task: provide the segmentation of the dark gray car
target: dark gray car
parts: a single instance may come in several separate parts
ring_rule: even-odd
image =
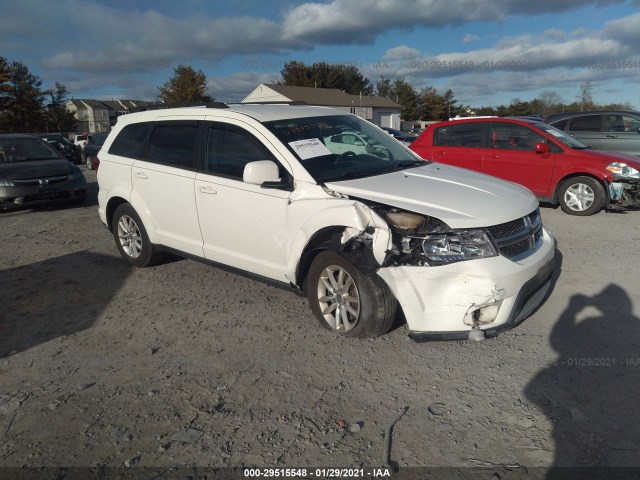
[[[566,132],[583,143],[594,148],[620,152],[633,155],[640,156],[640,112],[620,110],[574,112],[550,115],[545,119],[546,123]]]
[[[0,210],[34,206],[46,204],[69,202],[83,202],[87,197],[86,181],[80,169],[71,163],[42,139],[31,135],[21,134],[2,134],[0,138]]]

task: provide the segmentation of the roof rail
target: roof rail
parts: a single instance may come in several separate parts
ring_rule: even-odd
[[[305,101],[296,100],[294,101],[266,101],[244,102],[240,103],[243,105],[258,105],[262,104],[267,105],[293,105],[291,106],[300,105],[311,105]]]
[[[221,109],[225,109],[230,107],[226,103],[220,102],[174,102],[170,103],[160,103],[136,107],[134,107],[129,110],[131,113],[151,110],[190,107],[212,108]]]

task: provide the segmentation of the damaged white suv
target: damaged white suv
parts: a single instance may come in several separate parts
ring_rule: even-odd
[[[548,290],[554,263],[554,238],[542,224],[536,198],[526,188],[464,169],[425,161],[380,129],[354,115],[323,107],[280,105],[216,105],[147,111],[120,117],[99,154],[99,216],[112,232],[119,251],[132,266],[151,266],[164,250],[229,267],[271,281],[291,286],[307,296],[312,310],[322,326],[342,336],[375,337],[391,330],[401,308],[413,339],[482,338],[515,326],[539,305]],[[344,133],[368,143],[338,150],[327,139]]]

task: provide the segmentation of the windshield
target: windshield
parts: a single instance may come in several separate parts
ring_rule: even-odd
[[[53,150],[47,143],[37,138],[2,138],[0,141],[0,162],[12,162],[36,160],[57,160],[62,158],[57,151]]]
[[[532,124],[537,128],[553,136],[557,140],[569,147],[576,149],[584,149],[591,148],[586,145],[572,137],[568,135],[564,132],[548,124],[539,122]]]
[[[265,126],[275,135],[294,153],[304,167],[317,182],[366,177],[426,164],[426,162],[386,133],[366,121],[351,115],[310,117],[266,122]]]

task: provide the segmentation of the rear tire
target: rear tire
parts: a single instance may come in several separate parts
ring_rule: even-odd
[[[333,251],[325,251],[318,254],[313,261],[307,274],[306,289],[311,309],[321,326],[341,336],[364,338],[380,336],[388,332],[393,326],[397,311],[397,302],[386,284],[378,277],[367,276],[352,264]]]
[[[150,266],[158,262],[161,257],[149,239],[147,232],[139,216],[130,204],[125,203],[117,207],[113,215],[112,230],[117,247],[124,259],[130,264],[137,267],[145,267]]]
[[[567,214],[579,216],[587,216],[592,215],[600,211],[603,208],[605,191],[601,183],[592,177],[582,176],[578,176],[567,180],[562,183],[560,187],[558,197],[561,208]]]

